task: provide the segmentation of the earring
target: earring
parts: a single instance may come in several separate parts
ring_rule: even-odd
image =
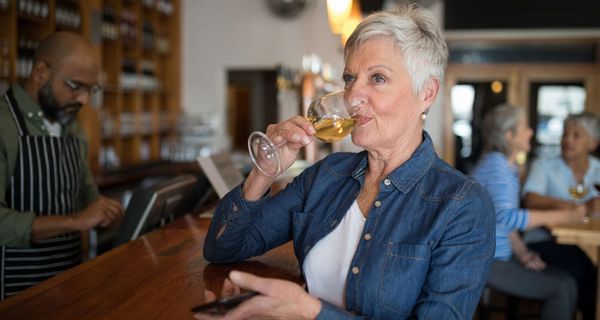
[[[428,119],[427,118],[427,113],[423,112],[421,115],[421,119],[424,120]]]

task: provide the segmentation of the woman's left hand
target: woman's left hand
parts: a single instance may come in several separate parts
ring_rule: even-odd
[[[248,273],[237,271],[232,271],[229,276],[229,280],[225,279],[224,288],[229,287],[228,291],[240,293],[240,288],[255,291],[261,294],[241,303],[237,308],[233,309],[223,316],[218,316],[207,314],[198,313],[194,315],[196,319],[259,319],[315,319],[321,308],[321,302],[316,298],[311,296],[301,287],[297,284],[289,281],[277,279],[259,277]],[[207,295],[214,301],[214,294],[209,292]],[[230,280],[233,285],[233,289],[227,282]]]
[[[545,269],[546,265],[537,252],[536,252],[528,250],[527,251],[518,256],[518,258],[520,262],[525,268],[536,271],[541,271]]]

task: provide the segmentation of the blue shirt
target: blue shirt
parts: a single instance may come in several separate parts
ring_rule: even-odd
[[[576,186],[576,180],[571,170],[561,157],[554,157],[556,158],[538,159],[532,163],[527,180],[523,187],[523,194],[530,192],[545,196],[568,201],[574,201],[569,192],[569,187]],[[579,202],[583,203],[599,195],[598,191],[594,188],[594,184],[600,184],[600,161],[592,156],[588,156],[589,166],[583,178],[584,186],[588,192]]]
[[[509,260],[512,255],[512,249],[508,235],[515,230],[525,230],[529,222],[529,215],[527,210],[520,208],[518,169],[515,165],[511,166],[505,155],[499,152],[490,152],[483,155],[472,172],[472,176],[478,180],[488,191],[493,201],[496,214],[496,250],[494,258],[500,260]]]
[[[366,220],[361,238],[350,266],[345,294],[347,310],[343,310],[324,301],[318,319],[343,319],[357,317],[381,319],[404,319],[415,316],[421,319],[468,319],[472,317],[487,278],[494,250],[494,219],[492,203],[487,193],[479,184],[450,167],[436,156],[429,136],[424,132],[424,140],[408,161],[393,171],[380,185],[380,190]],[[215,212],[204,246],[204,256],[208,261],[221,263],[238,261],[262,254],[293,239],[295,254],[301,266],[312,247],[335,228],[347,212],[363,185],[368,162],[366,152],[356,153],[335,153],[305,170],[284,189],[272,197],[267,197],[255,202],[244,201],[240,185],[222,199]],[[217,240],[216,234],[222,226],[227,226]]]

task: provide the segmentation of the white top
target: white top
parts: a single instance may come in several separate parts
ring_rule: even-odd
[[[62,133],[62,127],[60,123],[58,122],[51,123],[51,122],[44,118],[43,120],[46,128],[49,133],[50,136],[55,137],[60,137]]]
[[[365,219],[358,206],[356,199],[342,220],[334,230],[318,242],[311,250],[308,254],[304,262],[303,267],[304,274],[307,282],[307,286],[310,294],[326,301],[341,308],[345,308],[345,291],[348,272],[362,233],[364,227]]]
[[[527,179],[522,189],[522,194],[524,195],[529,192],[568,201],[574,201],[569,192],[569,188],[576,185],[576,180],[571,169],[564,161],[562,157],[556,157],[554,158],[537,159],[531,165]],[[585,196],[577,202],[584,203],[595,197],[599,196],[599,192],[594,187],[595,184],[600,184],[600,161],[596,158],[588,155],[589,167],[583,178],[584,189],[588,191]]]

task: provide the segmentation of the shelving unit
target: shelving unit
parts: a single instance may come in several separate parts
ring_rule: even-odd
[[[87,1],[67,0],[0,0],[0,80],[4,85],[21,82],[27,77],[31,68],[31,58],[39,41],[56,30],[68,30],[82,34],[95,47],[102,65],[100,81],[104,88],[102,93],[92,98],[90,105],[83,108],[78,118],[86,131],[90,144],[90,163],[94,174],[100,178],[111,171],[137,167],[162,160],[177,137],[177,125],[180,113],[180,0],[91,0]]]

